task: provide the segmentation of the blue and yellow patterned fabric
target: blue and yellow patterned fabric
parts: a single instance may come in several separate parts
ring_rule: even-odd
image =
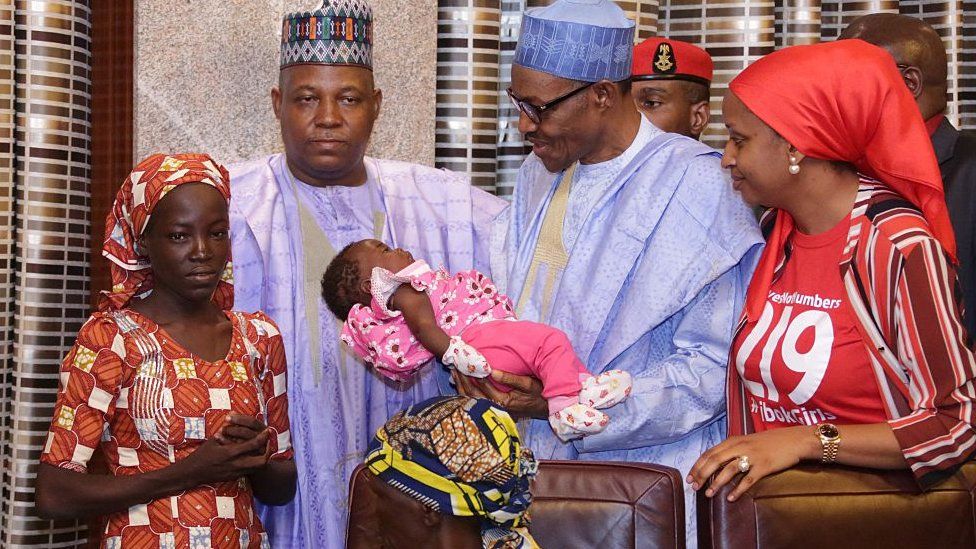
[[[526,529],[529,521],[528,508],[532,500],[529,486],[537,471],[537,463],[529,449],[522,446],[512,417],[486,400],[455,396],[433,398],[399,412],[379,429],[368,448],[365,462],[372,473],[393,487],[425,504],[428,508],[447,515],[479,518],[482,522],[483,545],[487,549],[528,549],[538,547]]]

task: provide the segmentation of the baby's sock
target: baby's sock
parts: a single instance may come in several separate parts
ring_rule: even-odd
[[[592,407],[577,402],[553,413],[549,417],[550,424],[554,432],[560,440],[566,442],[602,431],[609,422],[609,416]]]
[[[581,373],[582,386],[579,397],[579,403],[599,409],[609,408],[621,402],[631,393],[633,383],[630,373],[620,370],[609,370],[597,376],[589,376],[586,380]]]
[[[580,402],[579,394],[572,394],[574,395],[559,396],[553,397],[548,400],[548,406],[549,414],[551,415],[572,405]]]

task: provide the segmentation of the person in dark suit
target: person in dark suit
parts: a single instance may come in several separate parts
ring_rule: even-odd
[[[958,246],[959,278],[964,304],[964,323],[970,338],[976,333],[976,132],[957,130],[945,116],[947,104],[947,55],[941,39],[935,30],[924,21],[904,15],[883,13],[867,15],[856,19],[840,34],[840,39],[860,39],[884,48],[893,56],[907,86],[914,96],[930,133],[942,175],[947,203]]]

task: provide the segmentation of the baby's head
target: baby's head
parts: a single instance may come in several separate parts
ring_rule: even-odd
[[[381,267],[395,273],[407,267],[415,261],[410,253],[401,249],[392,249],[379,240],[369,239],[351,243],[338,253],[328,266],[321,281],[322,295],[329,309],[341,320],[346,320],[354,304],[369,305],[370,299],[371,275],[374,267]]]

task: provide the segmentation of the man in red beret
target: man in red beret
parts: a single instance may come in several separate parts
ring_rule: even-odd
[[[706,51],[692,44],[662,37],[651,37],[634,48],[632,72],[632,94],[639,110],[656,126],[668,132],[677,133],[698,139],[708,123],[710,115],[710,88],[713,72],[713,61]]]

